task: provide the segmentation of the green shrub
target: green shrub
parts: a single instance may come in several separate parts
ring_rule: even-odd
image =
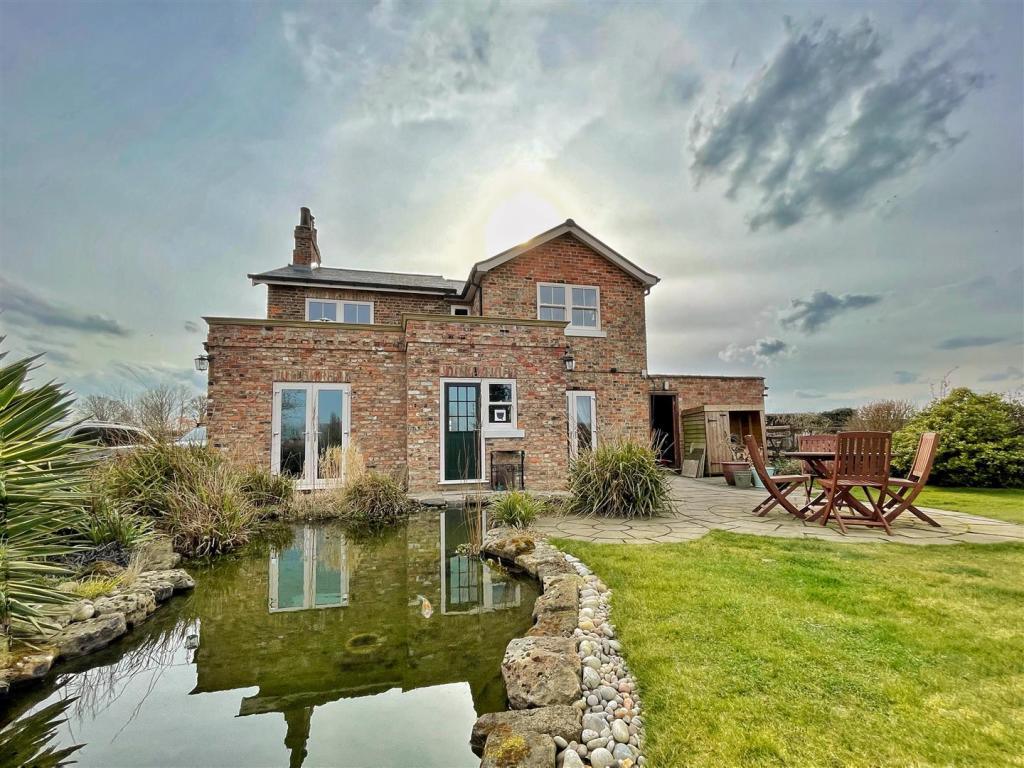
[[[493,499],[488,508],[493,518],[504,525],[518,528],[529,527],[545,509],[545,503],[540,499],[525,491],[519,490],[513,490],[504,493]]]
[[[939,446],[929,483],[942,486],[981,487],[1024,487],[1024,407],[997,394],[978,394],[966,388],[956,388],[946,397],[934,402],[923,410],[893,437],[893,465],[902,472],[909,472],[922,432],[935,431],[939,433]]]
[[[122,505],[116,503],[103,493],[102,489],[94,487],[91,500],[77,532],[89,543],[94,546],[115,543],[125,550],[132,550],[152,536],[154,527],[152,519],[131,512]]]
[[[189,556],[214,555],[229,551],[248,542],[253,529],[262,518],[261,514],[241,490],[238,475],[226,464],[220,464],[203,473],[177,479],[170,484],[167,496],[167,523],[174,540],[175,549]]]
[[[570,496],[566,506],[567,511],[576,514],[626,518],[624,519],[653,517],[671,509],[671,489],[668,472],[658,465],[654,446],[630,438],[603,443],[591,451],[584,451],[570,462],[569,481]]]
[[[181,446],[173,444],[153,444],[122,453],[102,466],[97,480],[102,492],[110,501],[123,506],[135,513],[157,517],[165,515],[168,510],[168,494],[173,483],[193,479],[200,480],[225,462],[219,455],[202,446]]]
[[[352,523],[376,528],[396,524],[405,518],[411,506],[402,483],[392,475],[372,470],[368,470],[346,486],[341,494],[342,510],[342,517]]]
[[[285,505],[292,500],[294,493],[294,484],[291,478],[282,475],[274,476],[267,470],[254,465],[250,465],[240,470],[239,486],[242,493],[255,505],[261,507],[275,507]]]

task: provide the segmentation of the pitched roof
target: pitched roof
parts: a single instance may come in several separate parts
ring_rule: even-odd
[[[534,237],[528,241],[475,264],[471,272],[471,279],[477,272],[486,272],[505,263],[518,256],[565,234],[570,234],[627,273],[634,277],[649,288],[659,282],[660,278],[642,269],[579,226],[571,219],[567,219],[564,223]]]
[[[254,283],[309,284],[340,285],[379,290],[423,291],[454,295],[462,290],[464,282],[460,280],[450,280],[438,275],[432,275],[323,267],[312,269],[288,265],[283,267],[260,273],[248,275]]]

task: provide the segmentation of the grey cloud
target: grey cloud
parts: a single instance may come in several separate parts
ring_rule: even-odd
[[[201,330],[199,324],[193,321],[189,320],[184,322],[184,330],[190,333],[197,333]]]
[[[115,320],[102,315],[82,312],[52,301],[36,293],[26,286],[17,284],[0,276],[0,312],[7,313],[30,325],[71,330],[83,333],[98,334],[125,337],[131,335],[131,331],[123,326]]]
[[[935,347],[941,350],[955,350],[988,346],[1004,341],[1004,337],[986,336],[963,336],[961,337],[955,337],[944,340]]]
[[[807,334],[815,333],[837,316],[847,311],[859,309],[876,304],[882,300],[880,295],[848,294],[837,296],[821,289],[812,293],[808,299],[792,299],[790,310],[779,318],[782,327],[795,328]]]
[[[821,399],[825,397],[825,394],[812,390],[794,390],[794,396],[799,399]]]
[[[729,180],[728,195],[733,198],[746,188],[760,197],[749,223],[752,230],[769,223],[782,230],[808,217],[828,213],[838,218],[863,204],[869,194],[884,182],[903,175],[964,138],[950,133],[946,119],[961,106],[969,93],[984,84],[983,75],[961,71],[955,58],[941,58],[934,48],[912,54],[892,73],[878,68],[885,46],[871,22],[865,20],[845,31],[825,28],[820,21],[804,31],[790,26],[788,39],[762,73],[746,87],[744,94],[732,104],[698,112],[691,121],[690,138],[696,182],[708,177],[725,177]]]
[[[897,384],[910,384],[919,381],[919,374],[913,372],[902,370],[894,371],[894,379]]]
[[[757,365],[762,366],[767,364],[779,356],[792,351],[789,345],[783,340],[772,337],[758,339],[746,346],[730,344],[719,353],[719,359],[728,362],[751,362]]]
[[[1005,370],[998,372],[994,372],[981,377],[979,381],[990,383],[1024,380],[1024,369],[1016,366],[1008,366]]]
[[[70,354],[59,349],[47,349],[44,348],[31,350],[33,354],[43,354],[41,362],[55,364],[61,366],[70,366],[76,364],[77,360]]]
[[[146,388],[162,384],[172,383],[181,384],[195,388],[203,388],[204,378],[189,368],[181,367],[165,363],[149,364],[114,361],[109,366],[110,371],[115,375],[135,385]]]

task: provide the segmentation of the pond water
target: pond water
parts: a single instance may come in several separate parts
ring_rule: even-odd
[[[507,642],[528,630],[538,586],[531,580],[519,580],[464,553],[473,528],[462,509],[418,513],[402,528],[370,541],[349,537],[341,526],[300,524],[239,555],[223,558],[210,565],[188,565],[197,585],[193,593],[175,597],[134,631],[102,652],[64,664],[40,686],[17,693],[0,713],[0,725],[37,716],[43,708],[62,701],[64,723],[57,727],[51,746],[84,745],[71,758],[86,766],[477,766],[467,740],[477,715],[507,708],[500,664]]]

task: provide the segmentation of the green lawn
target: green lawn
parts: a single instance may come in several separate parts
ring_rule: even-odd
[[[1024,489],[951,488],[929,486],[924,489],[918,498],[916,505],[969,513],[1017,523],[1024,524]]]
[[[1021,766],[1024,753],[1024,545],[885,546],[782,540],[715,532],[693,543],[641,546],[603,545],[561,540],[557,544],[592,565],[613,590],[614,618],[643,697],[650,760],[654,766]]]

